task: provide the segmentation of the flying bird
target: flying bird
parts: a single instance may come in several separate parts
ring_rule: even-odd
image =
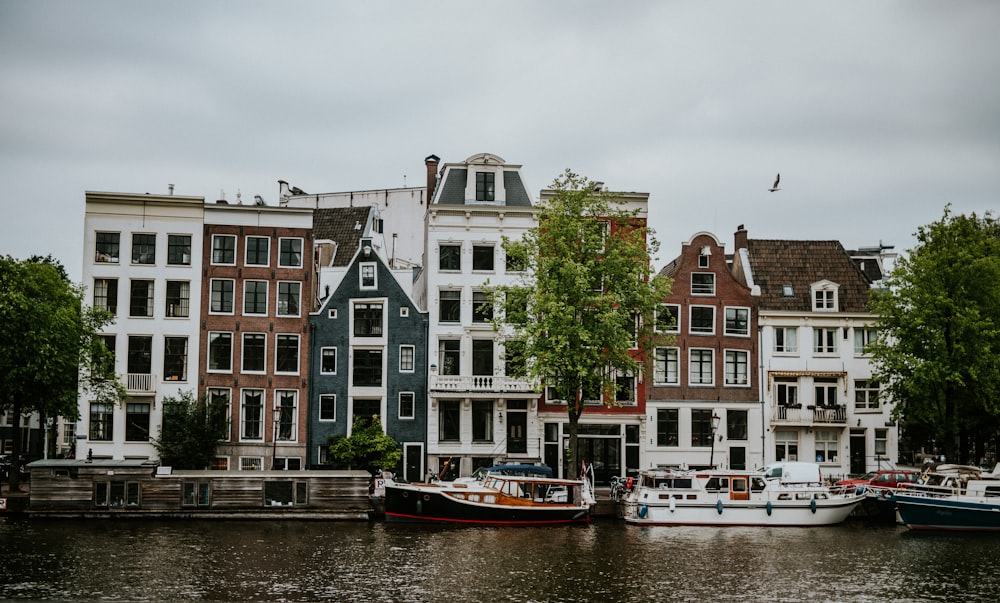
[[[780,190],[779,186],[780,178],[780,174],[781,173],[777,174],[776,178],[771,188],[768,188],[769,192],[774,192]]]

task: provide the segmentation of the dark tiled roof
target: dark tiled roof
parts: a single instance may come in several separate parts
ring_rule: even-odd
[[[451,168],[446,171],[443,183],[438,183],[441,191],[436,202],[440,204],[464,205],[466,184],[468,170],[463,168]]]
[[[313,232],[314,240],[327,239],[337,242],[337,252],[333,266],[347,266],[354,255],[360,244],[360,240],[365,233],[371,211],[371,207],[347,207],[345,208],[318,208],[314,210],[313,221]],[[359,223],[361,228],[355,228]]]
[[[508,170],[504,170],[504,184],[506,192],[506,206],[531,206],[530,196],[527,191],[521,179],[519,172]]]
[[[754,283],[760,286],[761,294],[759,308],[767,310],[812,311],[810,287],[813,283],[825,279],[838,285],[839,312],[866,312],[869,298],[869,283],[839,241],[767,240],[750,239],[748,243],[748,252]],[[791,285],[793,296],[783,296],[784,285]]]

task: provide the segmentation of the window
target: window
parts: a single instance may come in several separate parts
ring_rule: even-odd
[[[813,311],[836,311],[837,307],[837,293],[835,289],[827,289],[815,289],[813,293]]]
[[[490,376],[494,375],[494,343],[492,339],[487,340],[483,339],[476,339],[472,341],[472,374],[480,376]]]
[[[145,441],[149,441],[150,437],[150,404],[129,402],[126,406],[125,440],[130,442]]]
[[[675,447],[679,445],[679,413],[678,409],[656,409],[657,424],[656,445],[660,447]]]
[[[404,318],[409,316],[409,307],[404,305],[399,307],[399,316]]]
[[[491,172],[476,172],[476,201],[495,201],[495,173]]]
[[[243,314],[247,315],[251,315],[255,314],[260,315],[267,314],[267,295],[268,285],[267,281],[258,281],[248,280],[244,282],[244,305]]]
[[[680,312],[680,306],[677,304],[661,304],[656,310],[654,328],[655,332],[662,333],[678,333],[680,326],[679,318]]]
[[[415,398],[413,392],[399,392],[398,418],[403,419],[413,419],[415,415]]]
[[[775,461],[798,461],[798,432],[790,430],[775,430],[776,455]]]
[[[113,314],[117,314],[118,294],[118,279],[95,279],[94,284],[94,307],[104,309]]]
[[[319,397],[319,421],[336,421],[336,394],[321,394]]]
[[[875,434],[874,451],[877,461],[878,461],[887,456],[887,451],[888,429],[875,429]],[[880,462],[878,466],[882,466]]]
[[[793,378],[780,377],[774,379],[775,387],[775,394],[778,405],[785,406],[798,405],[798,387],[797,380]]]
[[[320,372],[322,374],[336,374],[337,370],[337,347],[321,347]]]
[[[440,290],[439,315],[439,321],[443,323],[455,323],[460,322],[461,316],[461,291],[457,290]]]
[[[355,399],[353,403],[353,412],[352,427],[354,422],[360,420],[366,425],[372,425],[372,417],[377,417],[380,423],[384,425],[385,423],[381,418],[381,399]]]
[[[439,433],[438,438],[440,442],[456,442],[460,441],[460,401],[456,400],[440,400],[439,405],[438,419],[439,424],[438,429]]]
[[[837,431],[831,430],[817,430],[815,434],[816,450],[816,463],[838,463],[838,445],[839,435]]]
[[[303,243],[303,239],[299,238],[279,238],[279,259],[278,263],[279,267],[298,268],[302,268]]]
[[[439,343],[439,371],[441,375],[460,375],[460,340],[441,340]]]
[[[704,269],[709,268],[710,264],[710,254],[711,250],[707,245],[701,251],[698,257],[698,267]]]
[[[112,404],[91,402],[90,406],[89,429],[89,439],[95,441],[111,441],[113,438],[113,408]]]
[[[299,316],[300,312],[300,303],[301,283],[289,281],[278,281],[278,299],[277,316]]]
[[[212,264],[223,265],[235,265],[236,235],[213,235],[212,242]]]
[[[211,279],[210,313],[220,313],[231,314],[233,311],[234,281],[230,279]]]
[[[377,289],[376,268],[376,263],[363,263],[359,265],[360,289]]]
[[[494,271],[494,245],[473,245],[473,271]]]
[[[837,338],[838,328],[813,328],[814,341],[813,352],[819,354],[831,354],[837,352]]]
[[[815,403],[818,406],[835,406],[837,403],[837,379],[821,378],[814,379]]]
[[[153,317],[153,303],[154,281],[150,280],[132,280],[131,283],[129,314],[132,317]]]
[[[473,291],[473,322],[478,323],[489,323],[493,317],[493,305],[487,293],[482,291]]]
[[[276,408],[278,412],[277,439],[284,442],[296,441],[298,433],[297,426],[297,402],[298,392],[295,390],[278,390],[276,393]]]
[[[132,235],[132,264],[144,264],[148,265],[155,264],[155,248],[156,234],[139,234],[137,233]]]
[[[382,349],[355,349],[353,353],[354,364],[353,371],[353,384],[356,386],[369,387],[380,387],[382,384]]]
[[[713,411],[709,409],[692,409],[691,413],[692,447],[708,447],[712,445],[713,438],[712,423],[712,419]]]
[[[858,355],[866,354],[865,347],[875,342],[877,338],[877,329],[870,327],[854,327],[854,353]]]
[[[354,337],[381,337],[383,334],[383,303],[356,303],[354,306]]]
[[[231,372],[232,368],[232,333],[216,332],[210,332],[208,338],[209,345],[208,356],[208,371],[213,372]]]
[[[263,441],[263,402],[264,390],[256,389],[243,390],[241,406],[241,440],[248,440]]]
[[[798,337],[796,327],[774,327],[774,351],[777,353],[796,353]]]
[[[473,442],[493,442],[493,414],[494,402],[491,400],[473,400],[472,405],[472,436]]]
[[[269,238],[256,236],[246,236],[245,265],[250,266],[267,266],[269,263]]]
[[[679,349],[673,347],[669,348],[654,348],[654,385],[670,384],[675,385],[679,384]]]
[[[243,333],[242,358],[242,372],[257,372],[261,373],[265,372],[266,368],[265,358],[266,354],[266,335],[261,333]]]
[[[461,270],[461,245],[442,244],[439,248],[439,270],[444,271],[457,271]]]
[[[711,306],[691,306],[689,310],[690,314],[689,329],[691,334],[714,334],[715,330],[714,325],[715,308]]]
[[[187,337],[176,337],[166,336],[164,340],[163,379],[169,381],[187,381],[188,339]]]
[[[715,295],[715,273],[691,273],[691,295]]]
[[[741,350],[725,350],[725,384],[728,386],[746,386],[749,384],[748,377],[749,351]]]
[[[726,415],[726,435],[729,440],[748,440],[748,411],[744,410],[727,410]]]
[[[399,349],[399,371],[410,373],[414,372],[414,365],[415,347],[412,345],[401,345]]]
[[[710,349],[691,349],[689,352],[689,385],[714,385],[714,373],[713,360],[714,350]]]
[[[749,336],[749,308],[735,307],[727,307],[725,310],[725,334],[732,336]]]
[[[287,334],[280,334],[276,336],[275,372],[297,374],[299,371],[299,335]]]
[[[522,250],[510,250],[505,252],[505,266],[506,272],[524,272],[527,268],[527,259]]]
[[[877,382],[873,380],[855,380],[855,408],[861,410],[878,410],[880,405],[879,396],[880,389]]]
[[[210,482],[182,482],[182,506],[210,506]]]
[[[101,263],[118,263],[120,250],[120,233],[114,232],[96,232],[96,240],[95,261]]]
[[[616,386],[615,395],[616,402],[620,404],[635,404],[636,400],[636,379],[632,374],[625,375],[617,375],[615,381]]]
[[[152,336],[129,336],[128,345],[127,372],[133,374],[142,374],[147,375],[152,373]]]
[[[527,364],[525,344],[524,341],[516,340],[506,340],[504,343],[504,374],[509,377],[525,377],[527,373]]]
[[[168,317],[188,317],[190,313],[190,283],[186,281],[166,281],[166,302],[165,315]]]
[[[515,288],[507,291],[504,300],[504,310],[506,322],[515,325],[522,325],[526,324],[528,315],[527,298],[527,291]]]
[[[167,262],[168,265],[191,265],[191,235],[168,235]]]
[[[223,429],[224,433],[220,441],[230,441],[230,434],[229,425],[232,417],[231,398],[231,391],[227,388],[207,388],[208,401],[211,407],[215,409],[225,409],[216,417],[220,422]]]

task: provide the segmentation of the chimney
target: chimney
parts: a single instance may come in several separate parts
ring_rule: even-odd
[[[172,196],[174,193],[174,184],[168,184],[168,188],[169,194],[170,195]]]
[[[740,224],[734,234],[734,239],[735,251],[748,248],[748,231],[745,229],[743,224]]]
[[[427,173],[426,179],[427,183],[427,199],[429,204],[436,188],[437,180],[437,174],[440,158],[433,154],[425,158],[425,162]]]

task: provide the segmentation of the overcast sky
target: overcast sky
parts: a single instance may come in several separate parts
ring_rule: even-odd
[[[52,254],[80,279],[85,190],[164,193],[172,182],[176,194],[250,200],[257,194],[275,205],[279,178],[312,193],[420,185],[425,181],[424,157],[434,153],[449,163],[486,151],[523,166],[522,173],[534,196],[567,167],[617,190],[650,192],[650,221],[661,244],[657,268],[679,254],[681,244],[698,231],[714,232],[732,251],[732,232],[743,223],[752,238],[837,239],[849,248],[886,243],[901,252],[914,246],[917,227],[940,219],[947,203],[959,214],[1000,208],[1000,1],[810,1],[488,2],[141,2],[0,0],[0,255]],[[779,171],[782,191],[767,191]]]

